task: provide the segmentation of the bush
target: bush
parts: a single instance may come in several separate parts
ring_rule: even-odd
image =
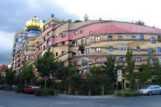
[[[137,91],[133,90],[119,90],[121,91],[116,91],[114,94],[114,95],[119,96],[127,97],[134,96],[138,96],[139,94]]]
[[[53,89],[47,88],[43,88],[38,90],[34,93],[36,96],[43,96],[56,95],[55,90]]]
[[[23,84],[18,84],[16,88],[16,92],[17,92],[20,93],[18,92],[23,92],[24,86]]]

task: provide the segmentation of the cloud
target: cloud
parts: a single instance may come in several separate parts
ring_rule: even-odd
[[[4,32],[5,31],[0,31],[0,53],[2,51],[6,51],[11,49],[13,45],[13,43],[14,33]]]
[[[8,51],[2,51],[4,52],[0,53],[0,64],[7,64],[11,63],[11,59],[12,57],[10,52]]]
[[[14,35],[13,37],[14,33],[7,32],[1,31],[0,32],[0,63],[6,64],[10,62],[11,54],[13,45]]]
[[[60,8],[57,4],[53,2],[53,0],[14,0],[4,0],[6,1],[1,1],[0,6],[1,19],[0,22],[0,63],[9,63],[9,61],[12,51],[13,41],[14,33],[18,31],[23,29],[26,21],[30,19],[34,16],[37,16],[41,18],[39,19],[45,19],[49,18],[51,13],[55,14],[55,16],[62,19],[75,18],[76,18],[75,16],[67,12],[62,8]]]
[[[28,20],[32,18],[30,17],[36,16],[41,17],[39,18],[46,19],[48,17],[50,17],[50,14],[53,13],[59,18],[67,19],[70,18],[74,18],[76,17],[67,12],[62,8],[58,8],[60,7],[55,3],[51,2],[51,0],[46,1],[34,0],[6,0],[0,3],[1,20],[0,21],[1,24],[0,27],[1,30],[8,31],[16,31],[22,29],[24,25],[26,20]]]
[[[161,28],[161,14],[159,14],[160,9],[161,11],[160,3],[161,5],[161,1],[159,0],[56,0],[57,4],[61,7],[63,7],[70,13],[80,17],[81,18],[83,18],[84,14],[88,14],[89,18],[92,19],[97,19],[100,17],[107,20],[112,20],[131,21],[136,21],[141,20],[145,22],[147,24],[153,26],[153,25],[157,26]]]

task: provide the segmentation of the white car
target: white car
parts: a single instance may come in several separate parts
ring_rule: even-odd
[[[141,89],[139,89],[139,93],[144,95],[148,95],[161,94],[161,86],[157,85],[149,85]]]

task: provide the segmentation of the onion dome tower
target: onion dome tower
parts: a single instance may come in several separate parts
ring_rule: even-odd
[[[43,28],[43,24],[44,25],[42,21],[40,20],[39,20],[35,15],[32,19],[26,22],[25,31],[28,33],[28,37],[34,37],[39,36]]]

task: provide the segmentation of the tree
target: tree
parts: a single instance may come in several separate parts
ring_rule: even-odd
[[[129,87],[130,89],[134,89],[135,87],[135,76],[134,76],[135,62],[133,61],[133,57],[132,50],[128,49],[126,55],[126,59],[125,72],[125,77],[129,83]]]
[[[146,24],[142,21],[137,21],[136,24],[140,25],[144,25]]]
[[[24,81],[25,85],[32,84],[32,81],[34,78],[35,77],[33,72],[34,68],[33,70],[33,64],[29,64],[27,63],[23,66],[22,71],[23,72],[20,72],[19,76],[22,81]]]
[[[151,79],[152,75],[151,69],[151,65],[148,63],[146,64],[144,64],[139,67],[139,72],[134,73],[136,74],[136,78],[138,81],[139,87],[143,87],[144,85],[149,84],[149,80]]]
[[[52,71],[54,67],[53,67],[55,62],[57,61],[53,54],[54,53],[51,53],[48,49],[47,53],[46,51],[44,55],[39,57],[36,62],[36,64],[35,62],[36,67],[40,73],[42,77],[49,77],[50,72]]]
[[[159,60],[157,59],[153,64],[149,63],[151,62],[151,59],[148,59],[147,64],[144,64],[139,67],[139,72],[136,73],[136,77],[138,80],[140,87],[142,87],[147,84],[153,83],[154,84],[161,84],[161,65],[159,64]]]
[[[53,69],[51,73],[54,78],[55,79],[59,80],[63,80],[64,78],[65,67],[63,63],[64,62],[60,62],[56,61],[58,62],[52,63],[54,64],[52,69]]]
[[[116,83],[116,71],[117,71],[115,67],[115,60],[112,56],[109,56],[108,55],[107,60],[103,65],[99,66],[93,66],[90,68],[90,72],[86,74],[88,75],[86,76],[85,81],[86,79],[85,83],[88,90],[86,91],[88,91],[88,95],[93,94],[99,94],[104,95],[105,93],[108,94],[114,91],[114,87]]]
[[[98,86],[98,84],[96,85],[96,78],[94,73],[96,72],[97,67],[94,66],[90,68],[90,72],[86,74],[86,77],[83,79],[83,83],[82,86],[83,86],[83,90],[85,94],[87,92],[88,95],[91,95],[94,92],[94,90],[96,90],[95,88]],[[83,84],[84,84],[84,85]]]
[[[71,94],[72,88],[72,86],[75,86],[75,84],[78,84],[74,81],[77,80],[79,78],[79,74],[75,66],[71,64],[69,64],[65,69],[64,76],[65,74],[64,78],[65,76],[64,81],[65,86],[67,86],[68,95],[69,94]]]
[[[112,56],[108,56],[107,59],[108,60],[104,63],[103,68],[104,73],[105,71],[105,78],[106,80],[102,83],[106,83],[107,84],[106,86],[110,92],[111,91],[113,90],[116,83],[117,75],[116,74],[117,70],[115,66],[115,60]]]
[[[75,20],[74,23],[76,23],[83,22],[81,20]]]
[[[6,72],[10,69],[6,68],[8,67],[3,65],[0,69],[0,84],[4,84],[5,82],[5,72]]]
[[[15,80],[15,72],[14,72],[10,69],[8,69],[4,72],[6,73],[5,78],[5,82],[9,85],[13,85]]]
[[[159,61],[158,58],[152,67],[152,74],[151,72],[152,76],[151,79],[153,83],[157,84],[161,84],[161,64],[160,66]]]
[[[90,73],[91,74],[89,74],[87,79],[89,83],[89,93],[91,93],[91,92],[95,94],[99,93],[100,91],[103,96],[105,92],[105,86],[107,81],[107,77],[106,73],[102,68],[102,66],[93,66],[92,68],[91,66]]]
[[[48,80],[50,75],[54,73],[56,66],[57,68],[56,64],[57,66],[57,61],[53,54],[54,53],[52,53],[48,50],[43,56],[39,57],[35,63],[36,67],[38,70],[38,71],[43,78],[44,82],[44,88],[46,88],[47,84],[47,80]]]

